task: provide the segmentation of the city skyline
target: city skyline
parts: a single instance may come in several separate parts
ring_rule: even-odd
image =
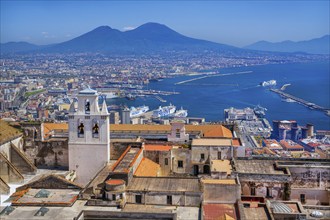
[[[232,2],[223,1],[217,2],[212,1],[202,2],[196,1],[162,2],[138,1],[140,2],[97,1],[97,3],[88,1],[62,1],[58,2],[52,1],[1,1],[1,43],[13,41],[24,41],[40,45],[63,42],[74,38],[99,26],[106,25],[121,31],[130,30],[148,22],[155,22],[163,24],[186,36],[242,47],[261,40],[276,42],[287,40],[298,41],[321,37],[329,33],[329,1],[302,1],[276,2],[272,1],[262,2],[256,1],[242,2],[238,1]]]

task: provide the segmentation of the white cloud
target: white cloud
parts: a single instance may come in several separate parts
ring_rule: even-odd
[[[126,31],[132,30],[136,28],[137,27],[128,26],[127,27],[123,27],[123,30]]]

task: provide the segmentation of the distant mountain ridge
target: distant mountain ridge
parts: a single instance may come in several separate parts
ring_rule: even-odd
[[[302,52],[314,54],[329,54],[330,52],[330,48],[329,44],[330,40],[330,35],[326,35],[322,37],[309,40],[295,42],[293,41],[286,41],[274,43],[266,41],[260,41],[250,45],[249,45],[243,48],[247,49],[250,49],[263,51],[284,52]]]
[[[108,26],[100,26],[91,31],[65,42],[41,47],[35,45],[27,50],[22,49],[18,50],[5,44],[1,44],[2,53],[34,51],[50,53],[86,52],[123,53],[150,53],[157,52],[180,51],[184,51],[191,52],[207,50],[220,51],[240,51],[241,49],[236,47],[188,37],[184,36],[162,24],[154,23],[147,23],[140,26],[135,29],[123,32]]]
[[[26,51],[35,50],[39,48],[40,48],[40,46],[26,42],[7,42],[9,43],[5,43],[1,44],[1,53],[3,52],[10,51],[14,53],[17,52],[21,52]]]
[[[132,30],[126,31],[120,31],[107,26],[101,26],[70,40],[60,43],[40,46],[24,42],[12,42],[0,44],[0,54],[21,53],[32,53],[37,52],[48,53],[95,52],[115,54],[139,54],[175,52],[186,52],[190,53],[205,52],[211,51],[216,52],[232,54],[253,53],[270,53],[261,51],[286,52],[296,52],[319,53],[329,53],[329,35],[325,36],[321,38],[308,41],[296,42],[288,41],[277,43],[273,43],[262,41],[248,46],[244,48],[240,48],[224,44],[187,37],[171,29],[165,25],[151,22],[142,25]]]

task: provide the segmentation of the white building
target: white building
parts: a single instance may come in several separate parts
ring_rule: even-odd
[[[110,158],[110,145],[109,122],[109,115],[106,105],[104,101],[101,111],[99,107],[97,91],[87,88],[87,89],[80,91],[77,97],[78,99],[78,107],[76,111],[72,102],[69,112],[69,169],[75,171],[77,176],[76,181],[77,183],[85,185],[96,175],[99,170],[103,168]]]

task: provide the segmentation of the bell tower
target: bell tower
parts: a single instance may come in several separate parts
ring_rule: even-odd
[[[69,170],[76,170],[76,182],[80,184],[85,185],[95,176],[100,169],[106,165],[110,158],[110,147],[109,114],[104,100],[101,111],[98,102],[98,95],[97,91],[88,88],[79,92],[77,96],[78,100],[78,107],[76,110],[72,101],[69,113]]]

